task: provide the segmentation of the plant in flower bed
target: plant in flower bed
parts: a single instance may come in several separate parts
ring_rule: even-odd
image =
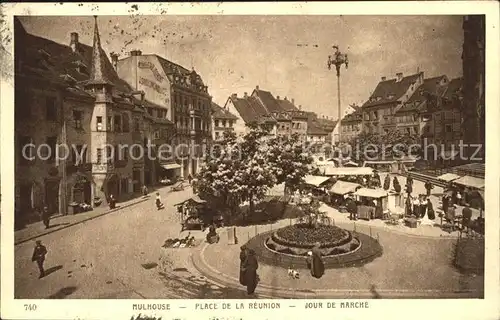
[[[318,241],[321,248],[331,247],[343,245],[352,239],[351,233],[348,231],[335,226],[323,225],[319,225],[315,228],[311,228],[308,224],[297,224],[285,227],[280,229],[273,234],[272,239],[279,244],[289,246],[308,249],[313,247]]]

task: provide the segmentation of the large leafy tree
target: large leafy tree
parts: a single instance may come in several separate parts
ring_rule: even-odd
[[[225,134],[200,172],[196,183],[198,192],[201,198],[207,200],[212,207],[220,209],[228,216],[238,211],[239,206],[245,201],[249,201],[250,212],[253,212],[255,202],[262,199],[266,194],[267,190],[275,184],[276,179],[265,156],[265,144],[264,139],[267,135],[267,131],[256,125],[250,125],[249,130],[239,142],[234,134],[229,133]]]
[[[268,141],[266,151],[266,158],[272,172],[276,178],[278,184],[285,183],[285,196],[296,190],[303,182],[303,178],[309,173],[311,164],[313,160],[311,156],[306,152],[304,144],[300,142],[298,135],[289,136],[275,138]]]

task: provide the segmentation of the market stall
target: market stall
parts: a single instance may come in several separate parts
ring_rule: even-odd
[[[327,167],[325,170],[325,175],[328,176],[369,176],[373,175],[373,169],[369,167]]]
[[[485,180],[480,178],[469,176],[463,176],[455,180],[453,180],[453,184],[458,186],[465,187],[478,190],[483,190],[485,185]]]
[[[388,192],[382,189],[360,188],[353,194],[358,197],[358,201],[362,204],[358,206],[358,218],[367,220],[380,218],[381,220],[385,215],[389,213],[388,206]]]
[[[330,187],[332,183],[330,177],[322,176],[318,176],[308,175],[304,177],[305,189],[320,200],[325,201],[325,197],[328,195],[327,191]]]
[[[458,179],[462,177],[461,176],[451,173],[445,173],[445,174],[438,176],[437,179],[447,182],[449,182],[448,183]]]
[[[345,204],[345,195],[352,193],[353,193],[362,186],[356,183],[348,182],[339,180],[330,188],[329,192],[331,196],[331,203],[340,207],[344,206]]]
[[[214,215],[206,205],[206,201],[200,198],[196,194],[194,196],[182,202],[175,205],[181,217],[181,222],[182,230],[195,230],[197,229],[204,230],[207,225],[214,223],[218,225],[222,224],[221,217]]]

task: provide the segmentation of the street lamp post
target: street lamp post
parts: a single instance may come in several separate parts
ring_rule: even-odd
[[[349,62],[347,54],[344,54],[339,51],[339,46],[335,45],[331,48],[335,49],[334,56],[328,56],[327,66],[330,71],[332,66],[336,66],[335,67],[337,78],[337,84],[338,106],[338,141],[340,147],[341,137],[341,112],[340,89],[340,68],[344,63],[347,70]]]

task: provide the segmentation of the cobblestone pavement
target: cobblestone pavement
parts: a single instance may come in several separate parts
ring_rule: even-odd
[[[374,237],[379,237],[384,252],[382,256],[361,267],[334,269],[327,270],[324,276],[320,279],[311,278],[308,270],[300,270],[300,279],[291,279],[284,268],[277,267],[261,264],[258,271],[262,285],[278,288],[284,288],[295,291],[290,296],[297,298],[306,298],[313,290],[323,295],[335,297],[339,295],[355,296],[359,293],[365,293],[375,289],[382,298],[385,294],[389,296],[404,294],[422,297],[429,296],[452,295],[459,292],[469,292],[470,297],[482,297],[484,275],[461,274],[452,266],[453,256],[453,245],[456,239],[433,237],[419,237],[396,233],[373,227],[372,231]],[[239,268],[239,245],[228,245],[225,238],[220,243],[207,246],[203,253],[202,259],[211,270],[219,272],[220,279],[228,279],[237,285]],[[277,229],[286,225],[286,221],[282,221],[273,225],[255,227],[237,228],[237,233],[241,238],[242,243],[255,234]],[[370,234],[369,226],[358,226],[356,231]],[[353,225],[340,223],[338,226],[352,230]]]
[[[159,268],[160,257],[164,256],[169,249],[160,248],[167,238],[186,236],[187,232],[180,233],[179,217],[173,205],[191,196],[192,192],[190,188],[180,192],[168,193],[167,188],[159,191],[166,206],[165,210],[156,210],[153,197],[147,201],[115,212],[38,238],[47,246],[48,252],[45,263],[48,276],[38,280],[37,264],[30,262],[35,239],[15,246],[15,298],[116,298],[244,298],[246,295],[240,291],[215,285],[203,277],[192,268],[189,259],[192,249],[170,249],[172,263],[165,271]],[[204,234],[200,231],[191,233],[198,238],[203,238]]]

